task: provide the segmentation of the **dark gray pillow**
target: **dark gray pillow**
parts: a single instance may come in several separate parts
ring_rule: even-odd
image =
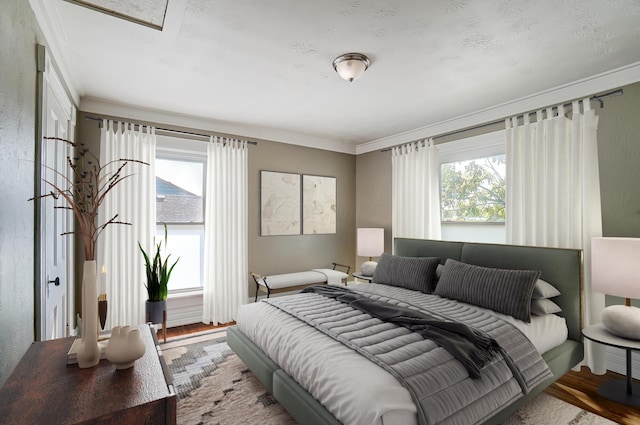
[[[395,256],[387,253],[383,253],[375,269],[372,280],[375,283],[385,284],[428,293],[432,293],[436,284],[436,268],[439,263],[440,259],[435,257],[405,257]]]
[[[534,286],[540,275],[540,271],[520,270],[513,270],[489,268],[466,264],[451,259],[447,259],[434,293],[440,296],[472,304],[512,316],[526,322],[530,322],[531,316],[531,303]]]

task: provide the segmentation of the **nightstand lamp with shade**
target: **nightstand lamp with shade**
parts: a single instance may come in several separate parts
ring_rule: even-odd
[[[604,327],[613,334],[627,339],[640,340],[640,308],[630,306],[630,299],[640,299],[640,238],[604,237],[600,238],[593,238],[591,247],[592,255],[592,291],[620,297],[627,299],[625,305],[612,305],[605,308],[602,314],[602,322]]]
[[[381,256],[384,250],[384,228],[357,228],[357,256],[369,257],[369,261],[364,262],[361,266],[361,275],[366,276],[372,276],[377,265],[377,263],[371,260],[372,258]]]

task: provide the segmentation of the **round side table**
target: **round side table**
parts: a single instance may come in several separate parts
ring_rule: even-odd
[[[627,339],[612,334],[601,324],[596,325],[590,325],[582,330],[583,336],[592,341],[602,344],[622,349],[626,351],[626,380],[616,380],[604,383],[598,389],[598,393],[602,396],[610,400],[632,406],[640,407],[640,384],[632,381],[632,369],[631,354],[633,350],[640,351],[640,341]]]

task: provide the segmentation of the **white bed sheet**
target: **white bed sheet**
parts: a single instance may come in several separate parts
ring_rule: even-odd
[[[237,320],[238,328],[258,345],[262,350],[288,374],[307,390],[343,423],[358,425],[382,425],[386,424],[411,425],[418,423],[416,408],[408,391],[390,374],[356,352],[291,316],[262,302],[241,306]],[[484,310],[513,324],[529,338],[541,354],[565,341],[568,334],[565,319],[555,315],[533,316],[530,324],[490,310]]]

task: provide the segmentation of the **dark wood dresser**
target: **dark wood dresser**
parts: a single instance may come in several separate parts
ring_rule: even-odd
[[[95,368],[81,369],[76,365],[66,365],[67,353],[74,339],[69,338],[33,343],[27,351],[0,391],[0,423],[16,424],[176,424],[176,397],[170,374],[157,347],[157,339],[147,324],[139,327],[141,336],[146,346],[146,353],[129,369],[116,371],[115,366],[104,359]]]

